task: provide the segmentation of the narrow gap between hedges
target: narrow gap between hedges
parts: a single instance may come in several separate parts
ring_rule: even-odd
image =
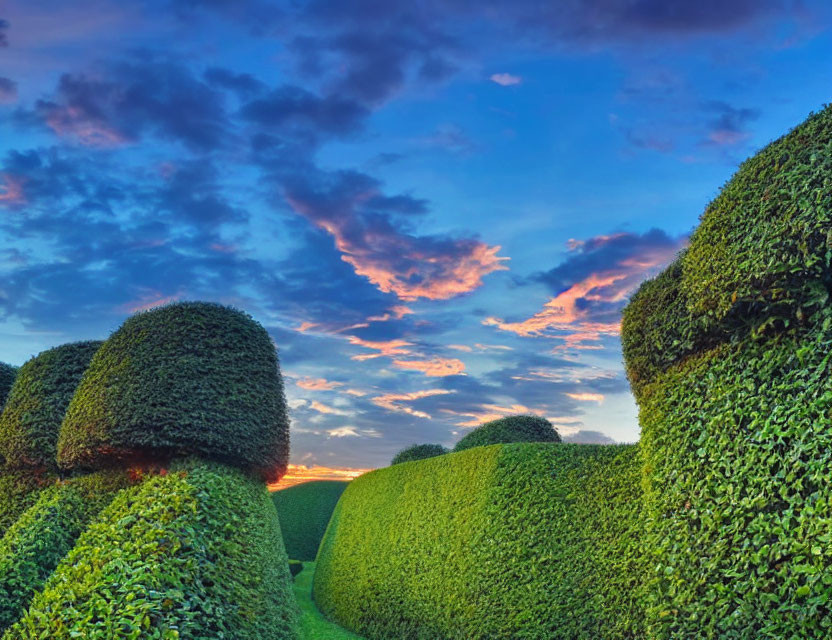
[[[315,562],[303,562],[304,568],[299,574],[295,576],[293,585],[295,596],[301,611],[300,634],[301,640],[364,640],[363,637],[346,630],[325,618],[315,605],[311,595],[313,579],[316,566]]]

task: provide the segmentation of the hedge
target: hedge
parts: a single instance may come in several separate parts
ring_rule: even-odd
[[[297,612],[276,512],[262,482],[224,464],[190,461],[175,464],[167,474],[150,477],[139,486],[123,490],[80,537],[75,547],[61,563],[20,620],[5,633],[4,640],[47,638],[58,640],[73,638],[202,638],[244,640],[279,640],[296,638]]]
[[[637,445],[589,445],[521,443],[484,447],[373,471],[352,481],[337,506],[318,554],[313,596],[322,612],[343,626],[372,639],[487,639],[500,638],[551,639],[643,638],[643,561],[640,469],[642,465]]]
[[[509,416],[485,423],[476,428],[458,441],[454,448],[456,452],[474,447],[481,446],[519,442],[560,442],[561,438],[550,422],[544,418],[532,415],[518,415],[516,416]]]
[[[273,499],[279,515],[285,548],[289,558],[304,561],[314,561],[334,508],[349,482],[343,481],[311,481],[272,493]]]
[[[832,270],[832,111],[825,109],[745,163],[704,214],[687,251],[657,279],[642,286],[623,315],[622,338],[629,377],[638,400],[645,469],[645,510],[649,525],[644,547],[650,551],[646,614],[649,638],[709,637],[742,639],[781,638],[819,639],[832,637],[832,432],[832,309],[829,305]]]
[[[18,368],[12,365],[6,363],[0,362],[0,409],[2,409],[9,393],[12,387],[17,374]]]
[[[0,470],[0,522],[0,536],[4,535],[9,528],[16,522],[20,515],[36,502],[41,492],[56,481],[57,475],[48,471],[38,470]]]
[[[391,461],[391,465],[443,455],[449,452],[444,446],[437,444],[415,444],[398,452]]]
[[[40,589],[59,562],[71,549],[88,524],[112,499],[115,493],[129,484],[128,473],[121,471],[104,471],[91,475],[60,482],[41,492],[36,503],[26,510],[0,541],[0,631],[4,630],[19,618],[34,593]]]
[[[275,347],[265,329],[246,314],[217,304],[189,302],[166,306],[132,316],[108,339],[94,357],[69,406],[59,437],[58,460],[63,468],[95,468],[121,460],[193,454],[255,471],[271,482],[276,481],[286,470],[289,445],[289,422]]]
[[[8,468],[48,467],[57,469],[56,452],[58,435],[66,409],[91,359],[102,343],[98,340],[67,344],[47,350],[26,362],[20,369],[0,418],[0,454]]]

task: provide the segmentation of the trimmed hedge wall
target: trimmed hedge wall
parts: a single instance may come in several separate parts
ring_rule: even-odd
[[[296,639],[297,613],[276,511],[263,484],[238,470],[216,463],[189,461],[175,465],[168,474],[151,477],[138,486],[122,490],[79,539],[74,549],[61,563],[20,620],[4,635],[5,640],[48,638],[56,640],[75,638],[205,638],[235,640]]]
[[[58,434],[68,405],[91,359],[102,343],[98,341],[90,341],[67,344],[47,350],[26,362],[20,369],[0,418],[0,454],[8,468],[45,467],[57,469],[56,457]]]
[[[643,638],[643,560],[640,470],[642,465],[637,445],[586,445],[523,443],[484,447],[373,471],[352,481],[337,506],[318,554],[313,596],[323,613],[345,627],[373,639],[504,639]]]
[[[0,632],[19,619],[34,593],[40,589],[59,562],[71,549],[89,523],[112,499],[117,492],[129,484],[128,473],[121,471],[105,471],[90,475],[60,482],[40,492],[37,502],[23,513],[0,541]]]
[[[265,329],[246,314],[217,304],[188,302],[170,305],[132,316],[105,343],[95,355],[70,404],[59,436],[58,461],[63,468],[96,468],[120,460],[148,457],[196,455],[256,471],[272,483],[285,473],[289,448],[289,422],[275,347]]]
[[[446,454],[449,450],[438,444],[415,444],[398,452],[391,461],[391,465],[399,464],[405,462],[425,459]]]
[[[6,363],[0,362],[0,411],[2,409],[13,384],[19,368]]]
[[[272,494],[279,516],[286,553],[290,559],[305,561],[314,561],[333,511],[341,495],[349,483],[345,481],[312,481],[277,491]]]
[[[25,511],[37,501],[40,492],[52,484],[57,480],[57,475],[52,473],[39,470],[0,470],[0,536],[4,535],[20,516]]]
[[[828,301],[832,284],[832,110],[827,108],[744,163],[704,214],[687,251],[659,277],[643,285],[623,314],[622,339],[629,377],[640,406],[648,530],[645,547],[649,552],[647,625],[650,638],[823,639],[832,638],[832,310]]]
[[[561,442],[560,436],[549,421],[542,417],[531,415],[519,415],[505,417],[480,425],[457,442],[454,448],[455,452],[479,446],[520,442]]]

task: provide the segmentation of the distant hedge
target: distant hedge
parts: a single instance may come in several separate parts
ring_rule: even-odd
[[[69,406],[59,437],[58,460],[63,468],[96,468],[119,460],[149,457],[195,455],[256,471],[269,481],[276,481],[286,470],[289,445],[289,422],[275,347],[265,329],[246,314],[217,304],[188,302],[166,306],[132,316],[108,339],[94,357]]]
[[[417,444],[406,448],[398,452],[391,461],[391,465],[443,455],[450,451],[443,446],[438,444]]]
[[[643,579],[647,568],[643,561],[640,460],[637,444],[604,446],[540,443],[524,443],[485,447],[377,470],[353,480],[338,503],[318,556],[313,596],[323,613],[340,624],[372,639],[478,639],[507,638],[546,639],[604,638],[609,640],[643,637]]]
[[[111,470],[60,482],[40,492],[36,503],[23,513],[0,540],[0,633],[19,619],[34,593],[40,589],[60,561],[73,547],[78,537],[86,528],[89,523],[112,499],[115,493],[129,484],[128,473]]]
[[[272,494],[279,516],[285,548],[289,558],[304,561],[314,561],[334,508],[343,492],[349,483],[344,481],[312,481],[277,491]]]
[[[68,405],[91,359],[102,343],[98,341],[91,341],[67,344],[44,351],[28,361],[20,368],[0,418],[0,457],[4,458],[7,468],[45,467],[57,468],[56,457],[58,434]]]
[[[829,298],[832,280],[832,111],[827,108],[744,163],[704,214],[686,252],[658,278],[642,286],[623,315],[622,338],[628,373],[639,403],[646,478],[646,512],[650,525],[644,547],[649,553],[647,624],[650,638],[704,637],[745,639],[772,638],[829,639],[832,635],[832,406],[832,309]]]
[[[174,465],[169,473],[152,477],[136,487],[122,490],[79,539],[73,550],[59,565],[21,619],[3,636],[7,640],[46,638],[62,640],[73,638],[222,638],[238,640],[296,639],[297,612],[276,513],[263,483],[222,464],[190,461]]]
[[[12,365],[6,363],[0,362],[0,409],[1,411],[12,387],[17,374],[18,368]]]
[[[474,447],[481,446],[519,442],[560,442],[561,438],[550,422],[544,418],[532,415],[518,415],[505,417],[480,425],[457,442],[454,448],[456,452]]]
[[[40,492],[52,484],[57,480],[57,475],[49,471],[17,470],[0,470],[0,536],[4,535],[20,516],[25,511],[37,501]]]

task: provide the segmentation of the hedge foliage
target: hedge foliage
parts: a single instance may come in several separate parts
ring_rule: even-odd
[[[549,421],[542,417],[531,415],[519,415],[505,417],[480,425],[458,441],[454,448],[455,453],[472,447],[519,442],[561,442],[560,436]]]
[[[0,536],[4,535],[20,516],[25,511],[37,501],[39,493],[57,480],[57,475],[47,471],[39,470],[0,470]]]
[[[71,549],[89,523],[112,499],[115,493],[129,484],[128,473],[112,470],[59,482],[40,492],[37,502],[24,512],[0,540],[0,632],[19,619],[34,593],[40,589],[59,562]]]
[[[9,393],[12,387],[17,374],[18,368],[12,365],[6,363],[0,362],[0,410],[2,409]]]
[[[446,454],[450,451],[443,446],[438,444],[415,444],[398,452],[391,461],[391,465],[412,461],[419,460]]]
[[[279,640],[296,638],[297,613],[276,512],[263,484],[240,471],[218,463],[189,461],[175,464],[169,473],[148,478],[139,486],[123,490],[80,537],[75,547],[57,568],[40,593],[35,596],[26,614],[5,634],[4,640],[47,638],[58,640],[81,637],[94,640],[116,638],[168,639],[173,638],[204,638],[238,640]]]
[[[337,506],[319,552],[313,594],[322,612],[342,625],[372,639],[494,639],[498,638],[555,639],[639,638],[643,636],[643,564],[640,464],[638,445],[601,446],[542,443],[521,443],[484,447],[373,471],[352,481]]]
[[[272,493],[273,499],[279,515],[285,549],[289,558],[302,561],[315,561],[319,546],[337,502],[349,483],[345,481],[311,481]]]
[[[20,368],[0,419],[0,454],[8,468],[48,467],[57,469],[56,458],[58,434],[68,405],[94,354],[101,345],[100,340],[67,344],[44,351],[28,361]]]
[[[58,459],[63,468],[95,468],[118,460],[148,457],[196,455],[256,471],[269,481],[276,481],[286,470],[289,446],[289,422],[275,347],[265,329],[246,314],[217,304],[191,302],[168,305],[132,316],[108,339],[94,357],[71,402],[60,433]]]
[[[645,470],[645,508],[649,525],[644,547],[650,551],[647,596],[647,625],[650,638],[832,638],[832,427],[832,309],[829,305],[832,272],[832,112],[828,107],[746,162],[705,212],[686,252],[658,278],[642,286],[623,315],[622,338],[629,376],[639,403]]]

